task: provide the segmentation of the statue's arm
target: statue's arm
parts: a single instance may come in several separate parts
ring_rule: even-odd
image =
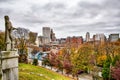
[[[19,30],[17,28],[13,27],[12,26],[12,30]]]
[[[13,27],[12,27],[13,30],[17,29]]]
[[[12,24],[9,20],[10,29],[12,30],[16,30],[16,28],[12,26]]]

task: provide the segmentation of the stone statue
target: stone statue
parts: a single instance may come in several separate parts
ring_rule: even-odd
[[[5,46],[6,49],[4,50],[8,51],[9,50],[13,50],[13,42],[12,31],[15,29],[17,29],[13,27],[9,19],[9,16],[4,16],[5,22],[5,42],[6,48]]]

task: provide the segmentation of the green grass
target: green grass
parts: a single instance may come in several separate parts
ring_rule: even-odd
[[[52,71],[44,68],[43,67],[35,66],[29,64],[25,64],[21,63],[19,65],[19,80],[71,80],[71,79],[67,77]]]

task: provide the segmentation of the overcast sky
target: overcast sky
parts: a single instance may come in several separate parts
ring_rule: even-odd
[[[13,26],[18,27],[28,28],[30,31],[37,32],[40,34],[38,35],[42,35],[42,27],[51,27],[54,31],[56,34],[56,36],[57,38],[70,36],[81,36],[85,37],[86,32],[90,32],[92,37],[93,34],[99,33],[103,33],[106,35],[110,34],[111,33],[120,33],[120,0],[0,0],[0,30],[4,30],[4,15],[9,15],[11,21],[13,25]]]

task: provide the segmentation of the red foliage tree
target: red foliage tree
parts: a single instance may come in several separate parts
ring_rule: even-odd
[[[120,61],[117,61],[115,66],[112,68],[111,69],[112,78],[114,78],[116,80],[120,80]]]

